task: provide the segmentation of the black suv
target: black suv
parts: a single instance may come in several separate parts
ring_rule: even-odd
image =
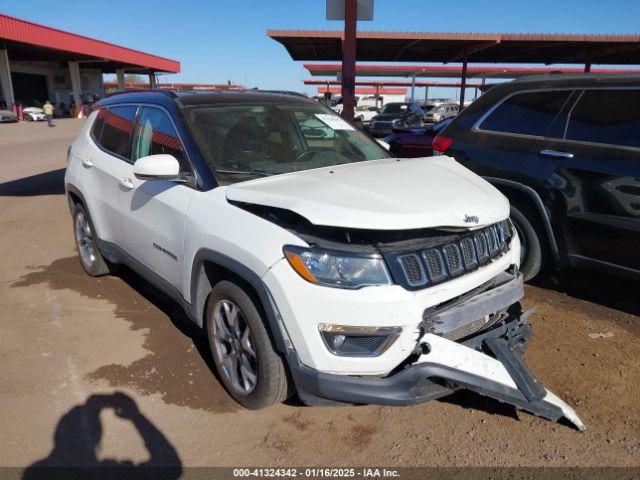
[[[372,118],[370,123],[369,132],[372,136],[385,136],[391,134],[394,128],[399,128],[413,126],[422,126],[426,114],[418,103],[404,102],[392,102],[384,105],[379,114]]]
[[[554,74],[521,79],[494,87],[464,110],[434,141],[434,149],[452,156],[459,162],[488,180],[508,197],[512,206],[512,218],[523,244],[522,270],[527,280],[533,277],[547,264],[590,267],[640,280],[640,75],[611,75],[582,74],[569,76]]]

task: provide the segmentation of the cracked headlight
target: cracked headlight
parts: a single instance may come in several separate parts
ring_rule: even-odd
[[[364,286],[381,285],[388,285],[392,282],[382,257],[375,254],[361,254],[328,250],[316,248],[305,248],[294,246],[285,246],[283,250],[286,258],[293,269],[303,278],[311,283],[340,288],[359,288]]]

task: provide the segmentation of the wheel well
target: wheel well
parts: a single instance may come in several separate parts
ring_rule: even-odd
[[[74,214],[75,206],[78,204],[83,205],[83,203],[81,199],[77,194],[72,191],[68,191],[68,197],[69,207],[72,215]]]
[[[263,304],[258,293],[251,283],[235,272],[210,260],[207,260],[202,263],[198,277],[197,294],[197,298],[195,303],[197,319],[201,324],[201,326],[206,327],[205,316],[208,298],[211,291],[216,284],[224,280],[231,281],[241,287],[247,293],[258,309],[264,318],[265,313]]]
[[[549,229],[552,228],[548,224],[548,220],[544,218],[538,206],[532,198],[526,193],[517,189],[502,185],[497,185],[493,185],[504,194],[509,200],[510,204],[516,208],[531,221],[532,225],[536,231],[541,233],[540,238],[542,246],[548,257],[555,258],[555,253],[552,246],[555,242],[555,239],[551,239]]]
[[[197,275],[192,278],[197,282],[196,289],[194,293],[195,298],[192,298],[192,317],[201,328],[206,329],[205,315],[210,294],[216,284],[224,280],[234,282],[246,292],[253,302],[265,323],[266,329],[275,348],[281,352],[286,354],[286,345],[279,328],[277,318],[276,308],[271,302],[267,290],[259,291],[250,280],[230,269],[210,259],[204,259],[200,265]]]

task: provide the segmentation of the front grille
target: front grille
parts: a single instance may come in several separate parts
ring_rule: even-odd
[[[392,273],[396,282],[410,289],[425,288],[462,275],[487,264],[507,251],[512,234],[510,223],[505,220],[491,226],[453,238],[449,236],[442,243],[420,251],[405,252],[388,255]]]

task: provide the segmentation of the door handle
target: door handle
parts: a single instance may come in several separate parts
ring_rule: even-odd
[[[128,189],[133,189],[134,187],[134,185],[131,179],[129,178],[124,178],[120,179],[120,184],[124,187]]]
[[[92,161],[88,158],[84,157],[81,157],[81,161],[83,165],[84,166],[88,167],[92,167],[94,165]]]
[[[570,159],[574,158],[574,154],[573,154],[569,152],[560,151],[549,149],[544,149],[539,151],[539,155],[543,156],[566,159]]]

